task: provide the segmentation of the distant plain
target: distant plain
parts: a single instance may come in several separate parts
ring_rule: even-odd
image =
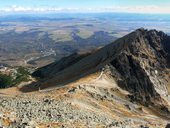
[[[11,66],[25,66],[40,67],[50,63],[56,60],[58,60],[75,52],[88,52],[98,48],[102,47],[111,42],[129,33],[138,28],[143,27],[147,29],[155,29],[163,31],[170,35],[170,15],[165,15],[155,14],[151,16],[151,14],[140,14],[106,13],[96,13],[98,14],[88,13],[66,14],[44,14],[40,15],[32,14],[18,14],[0,15],[0,61]]]

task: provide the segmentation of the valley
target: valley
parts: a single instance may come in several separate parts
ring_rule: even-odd
[[[0,62],[13,66],[19,66],[23,65],[27,67],[41,67],[67,56],[73,53],[78,52],[85,52],[92,51],[98,48],[100,48],[117,39],[125,35],[142,26],[148,29],[155,29],[164,31],[168,34],[170,33],[169,18],[164,15],[155,15],[152,17],[146,14],[139,14],[141,15],[132,14],[110,13],[88,14],[82,14],[65,14],[51,14],[33,15],[29,14],[23,15],[19,14],[13,15],[9,15],[1,16],[0,25]]]

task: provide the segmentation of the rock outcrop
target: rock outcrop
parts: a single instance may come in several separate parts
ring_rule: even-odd
[[[133,98],[148,104],[148,101],[151,101],[156,98],[158,100],[160,96],[167,96],[170,94],[169,85],[170,87],[170,83],[169,76],[170,78],[169,66],[170,62],[169,64],[170,51],[168,47],[169,47],[170,41],[170,37],[165,34],[162,32],[158,32],[155,30],[148,31],[143,29],[140,29],[136,31],[129,35],[129,39],[133,38],[133,41],[125,40],[124,39],[126,45],[127,45],[117,57],[110,62],[108,66],[109,66],[112,71],[114,77],[116,77],[119,85],[133,94]],[[115,75],[114,76],[115,72],[120,75]]]

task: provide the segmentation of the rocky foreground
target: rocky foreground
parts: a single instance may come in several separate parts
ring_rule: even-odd
[[[86,84],[82,84],[78,82],[72,84],[67,87],[61,88],[54,91],[46,90],[42,90],[39,92],[30,93],[26,94],[10,95],[1,95],[0,102],[0,125],[9,128],[31,128],[35,127],[44,128],[48,127],[53,128],[61,127],[65,128],[84,127],[84,128],[89,127],[104,128],[102,127],[111,128],[156,128],[154,127],[160,128],[165,127],[168,121],[162,119],[158,117],[151,111],[147,107],[134,103],[130,102],[128,96],[128,92],[121,89],[115,84],[111,83],[115,81],[113,81],[104,73],[101,77],[100,74],[96,74],[92,77],[97,79],[95,80],[97,81],[91,80],[91,77],[84,81]],[[97,84],[99,86],[93,86]]]
[[[0,115],[1,121],[1,126],[12,128],[17,127],[21,127],[23,128],[28,127],[32,128],[33,127],[63,127],[67,128],[78,127],[87,127],[85,126],[92,127],[108,127],[108,128],[113,126],[116,127],[122,127],[126,128],[131,127],[135,121],[131,119],[125,119],[122,121],[117,121],[113,119],[113,117],[107,115],[107,113],[101,111],[100,113],[94,113],[90,111],[78,108],[70,102],[68,101],[59,100],[57,101],[48,97],[44,98],[40,100],[35,99],[19,98],[20,97],[14,98],[7,98],[3,97],[1,100],[1,111]]]

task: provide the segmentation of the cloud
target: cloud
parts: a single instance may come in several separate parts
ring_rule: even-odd
[[[131,6],[123,7],[119,6],[111,8],[107,8],[106,10],[111,11],[112,10],[117,12],[118,11],[124,12],[135,13],[170,13],[170,7],[162,7],[156,6],[152,5],[154,6],[133,6],[129,7]]]
[[[75,11],[79,9],[75,8],[64,8],[50,7],[23,7],[14,5],[9,7],[4,8],[0,8],[0,12],[55,12],[70,11]]]
[[[23,7],[14,5],[9,7],[4,8],[0,8],[0,12],[120,12],[137,13],[169,13],[170,15],[170,7],[167,6],[167,7],[152,6],[117,6],[102,8],[66,8],[50,7]]]

